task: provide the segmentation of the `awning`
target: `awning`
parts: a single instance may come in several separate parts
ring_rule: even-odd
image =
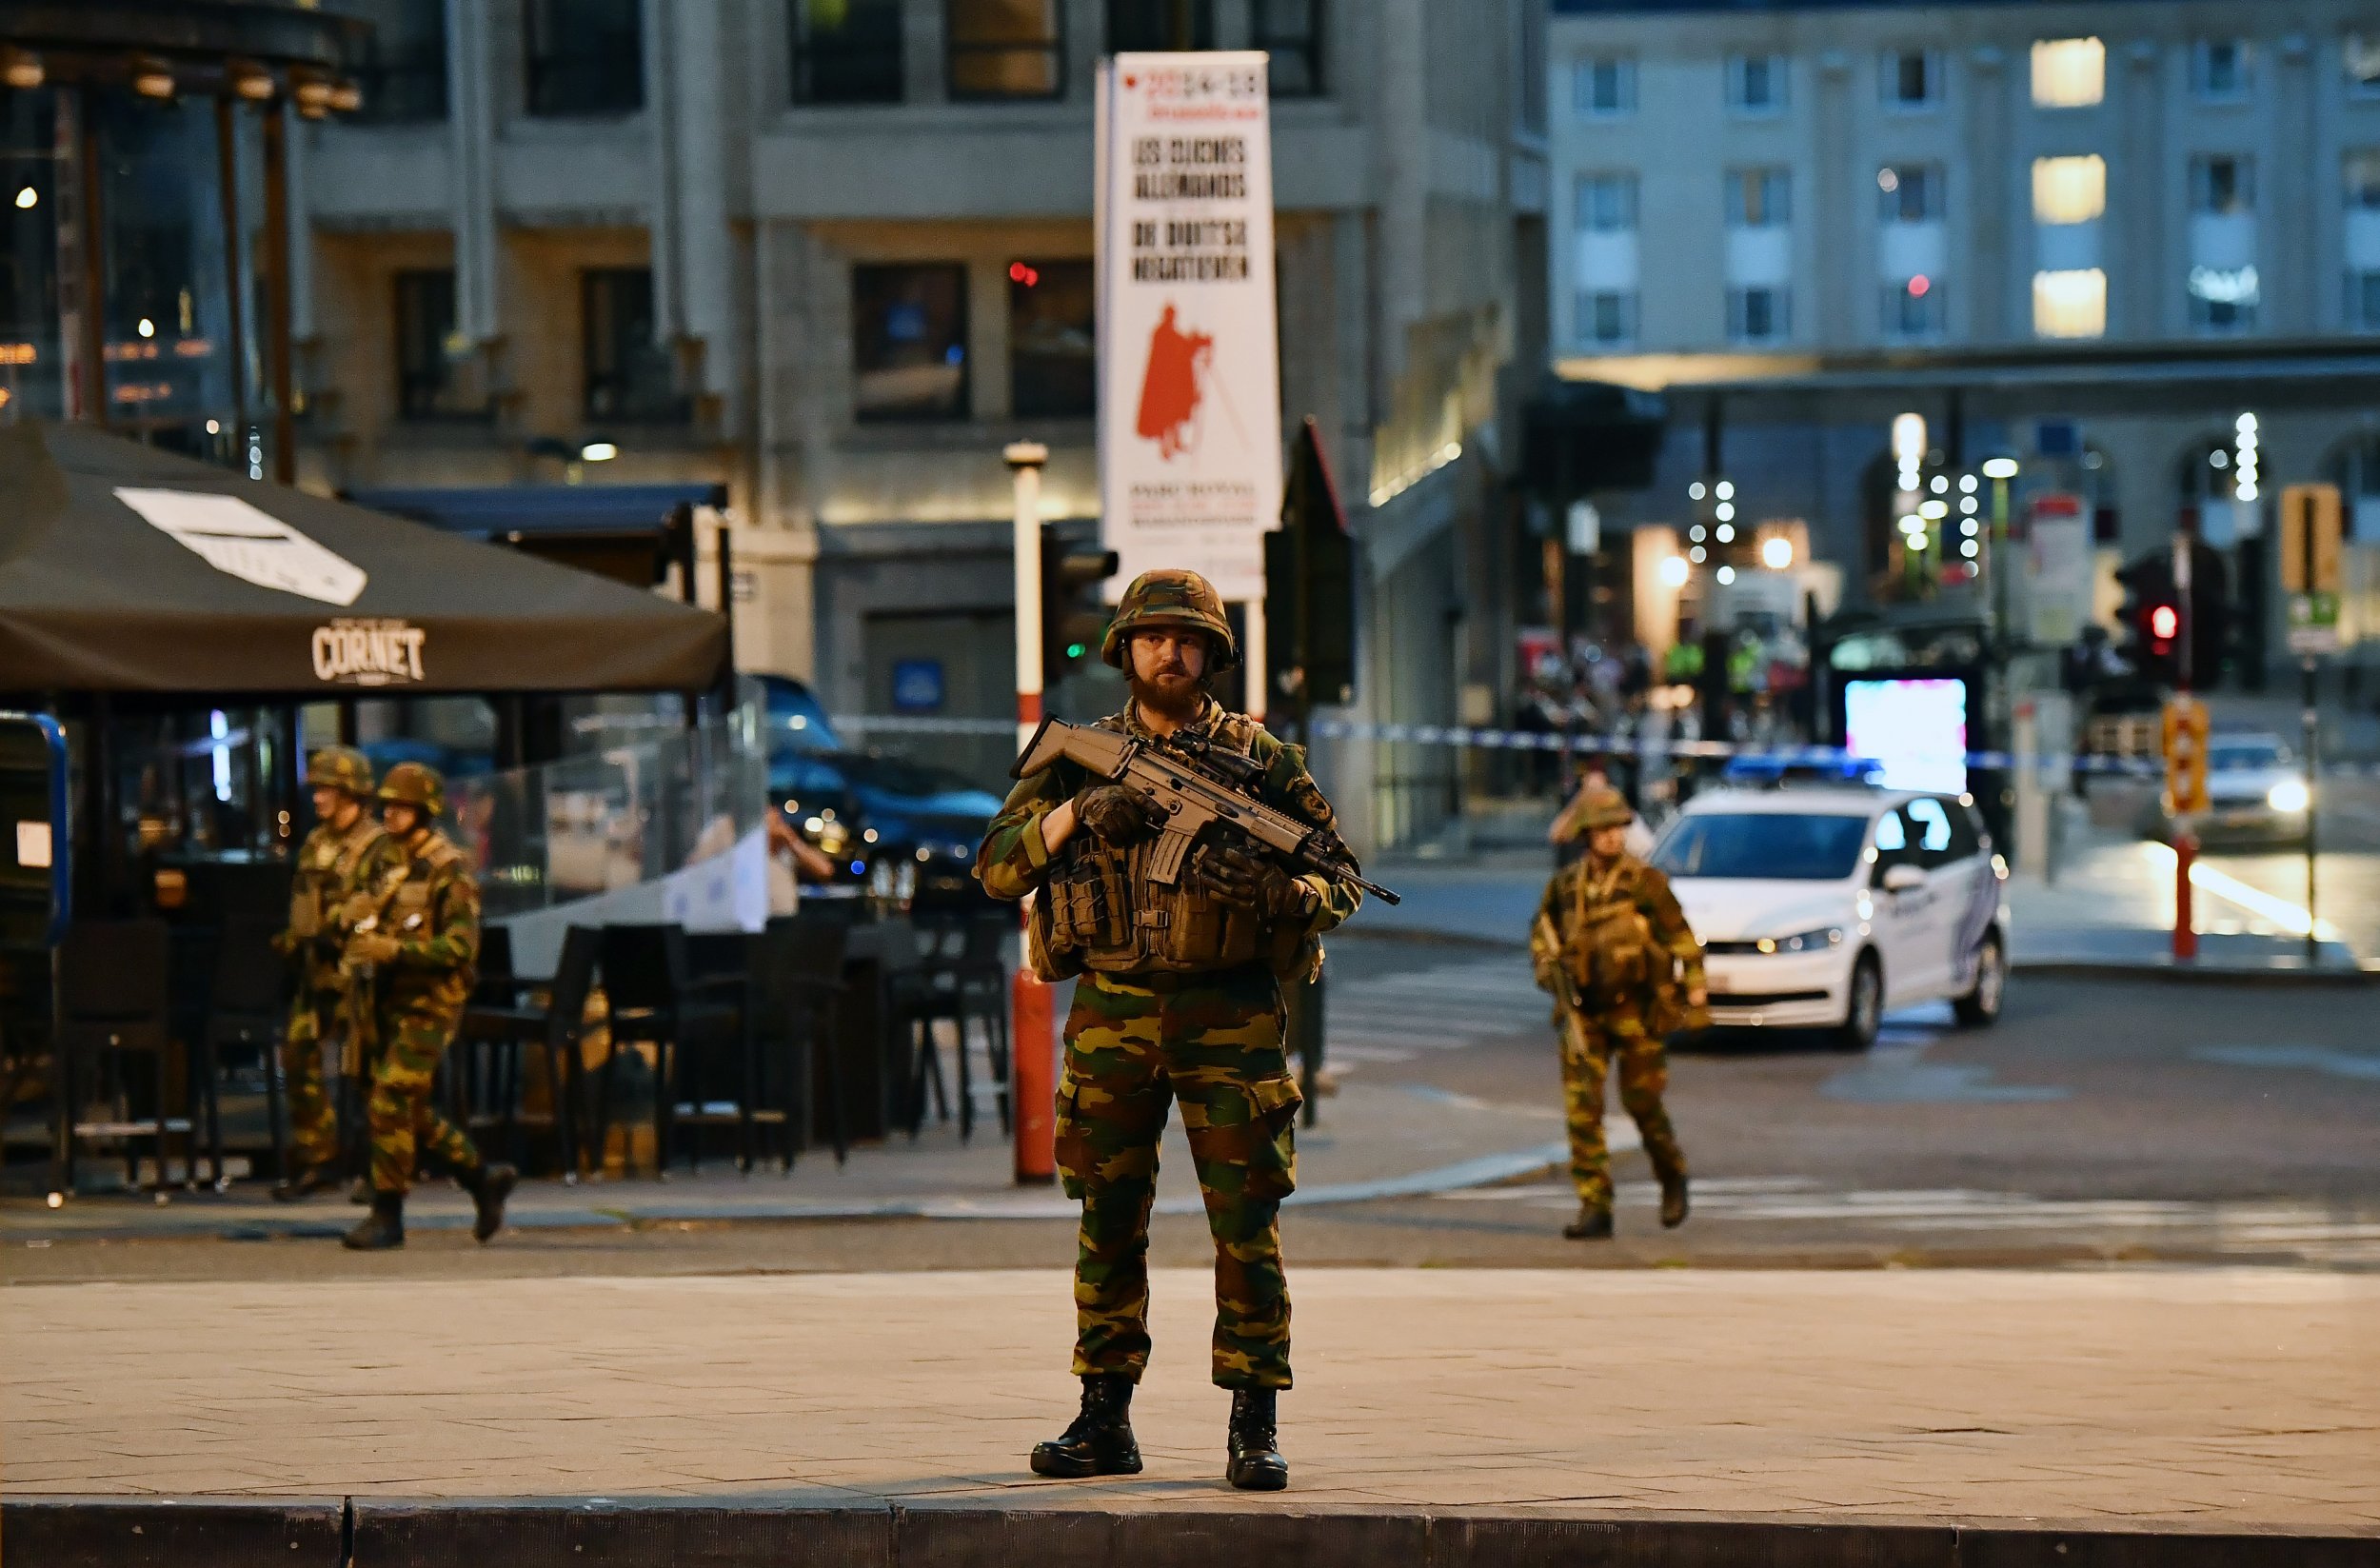
[[[307,697],[449,693],[683,690],[711,685],[725,668],[728,631],[721,617],[540,560],[141,446],[81,425],[28,424],[0,433],[0,690],[231,693]]]
[[[656,532],[679,506],[724,507],[726,487],[711,483],[644,485],[590,485],[370,488],[348,492],[354,504],[484,540],[545,535]]]

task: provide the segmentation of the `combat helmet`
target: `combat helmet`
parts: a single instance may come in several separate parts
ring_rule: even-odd
[[[1220,673],[1237,665],[1240,655],[1225,614],[1222,600],[1211,584],[1199,573],[1182,568],[1162,568],[1142,573],[1127,586],[1100,648],[1103,663],[1121,669],[1125,667],[1124,647],[1131,636],[1142,626],[1164,625],[1185,625],[1206,633],[1213,639],[1215,651],[1209,673]]]
[[[370,763],[360,751],[344,745],[334,745],[317,749],[308,758],[305,781],[307,788],[327,787],[338,789],[359,799],[369,799],[374,793],[374,784]]]
[[[1575,809],[1578,825],[1582,830],[1589,832],[1611,827],[1625,826],[1635,821],[1636,814],[1621,792],[1608,785],[1590,785],[1583,792]]]
[[[385,804],[404,804],[417,806],[426,816],[433,818],[443,815],[445,808],[444,782],[436,771],[420,763],[401,762],[390,767],[378,791],[378,799]]]

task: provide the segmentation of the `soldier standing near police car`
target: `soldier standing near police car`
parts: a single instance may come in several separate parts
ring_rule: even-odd
[[[379,1042],[367,1114],[370,1140],[371,1213],[342,1240],[352,1250],[383,1250],[404,1245],[403,1208],[422,1154],[436,1155],[475,1201],[474,1238],[484,1243],[499,1230],[517,1174],[509,1164],[487,1164],[468,1138],[437,1108],[430,1092],[440,1059],[454,1037],[475,981],[481,928],[480,892],[463,853],[435,824],[445,806],[443,779],[419,763],[392,765],[379,791],[385,829],[405,857],[401,875],[376,898],[374,906],[347,938],[341,962],[351,972],[367,969],[377,986],[376,1031]]]
[[[1588,843],[1585,855],[1559,869],[1549,882],[1531,933],[1532,959],[1537,984],[1556,995],[1572,1176],[1581,1211],[1562,1234],[1573,1240],[1601,1240],[1613,1236],[1611,1174],[1603,1126],[1605,1080],[1616,1062],[1621,1100],[1635,1121],[1661,1188],[1660,1223],[1673,1228],[1688,1218],[1688,1165],[1662,1101],[1666,1085],[1666,1036],[1710,1026],[1702,951],[1662,872],[1627,852],[1627,837],[1636,815],[1618,790],[1591,784],[1570,808]]]
[[[1057,1161],[1067,1193],[1083,1203],[1075,1285],[1079,1330],[1072,1368],[1083,1384],[1079,1417],[1061,1438],[1033,1450],[1034,1473],[1061,1477],[1139,1473],[1143,1465],[1129,1422],[1129,1399],[1149,1358],[1147,1245],[1160,1142],[1171,1101],[1179,1100],[1217,1251],[1212,1380],[1232,1392],[1225,1475],[1235,1488],[1276,1491],[1288,1483],[1276,1435],[1276,1393],[1291,1386],[1288,1300],[1280,1259],[1278,1208],[1294,1185],[1294,1123],[1301,1097],[1283,1054],[1281,985],[1311,977],[1321,963],[1320,937],[1356,911],[1361,892],[1334,876],[1294,874],[1246,843],[1200,843],[1176,885],[1160,885],[1149,873],[1157,824],[1146,797],[1063,761],[1020,782],[990,826],[975,869],[988,894],[1012,902],[1033,893],[1028,957],[1043,980],[1081,977],[1066,1022],[1056,1129]],[[1160,569],[1132,582],[1101,644],[1101,658],[1129,676],[1132,701],[1099,725],[1141,739],[1233,752],[1259,767],[1262,801],[1335,835],[1335,816],[1305,768],[1302,753],[1214,700],[1205,683],[1237,664],[1240,653],[1216,589],[1194,571]]]
[[[369,807],[375,789],[369,762],[352,747],[331,746],[315,751],[308,759],[306,779],[318,820],[299,848],[294,871],[288,926],[274,939],[275,949],[291,961],[297,983],[280,1051],[289,1129],[288,1164],[271,1193],[279,1201],[296,1201],[336,1183],[339,1148],[337,1118],[325,1080],[322,1042],[335,1033],[349,984],[340,969],[342,947],[371,894],[405,860]]]

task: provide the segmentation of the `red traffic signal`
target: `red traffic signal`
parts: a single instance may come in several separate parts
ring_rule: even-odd
[[[2152,637],[2160,643],[2169,643],[2177,637],[2179,630],[2179,618],[2176,606],[2159,603],[2152,608],[2149,617],[2149,628]]]

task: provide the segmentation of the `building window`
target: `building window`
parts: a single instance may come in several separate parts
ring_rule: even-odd
[[[955,99],[1048,99],[1063,95],[1062,10],[1061,0],[947,0],[948,90]]]
[[[1731,288],[1727,294],[1729,338],[1739,343],[1764,343],[1783,340],[1790,331],[1790,289],[1777,286]]]
[[[1902,342],[1935,342],[1944,336],[1947,323],[1946,289],[1928,276],[1919,275],[1901,282],[1883,286],[1881,332],[1889,340]]]
[[[485,400],[464,385],[453,350],[456,324],[456,276],[452,269],[405,269],[393,274],[393,312],[396,345],[398,414],[406,421],[476,417],[486,413]]]
[[[794,49],[793,97],[801,104],[877,104],[900,102],[904,97],[902,0],[792,0],[790,18]]]
[[[1547,50],[1548,8],[1525,4],[1520,10],[1517,57],[1518,79],[1515,94],[1516,129],[1525,136],[1541,139],[1547,134],[1551,79]]]
[[[1630,58],[1609,57],[1577,61],[1573,69],[1573,108],[1576,117],[1588,120],[1620,119],[1634,113],[1637,106],[1636,61]]]
[[[1086,260],[1016,261],[1009,266],[1009,327],[1012,412],[1019,418],[1087,418],[1096,415],[1096,352],[1093,265]]]
[[[1791,222],[1791,172],[1782,169],[1730,169],[1724,176],[1724,223],[1731,228],[1762,228],[1785,226]]]
[[[1585,231],[1608,233],[1635,231],[1637,224],[1638,177],[1631,172],[1600,172],[1580,175],[1577,185],[1577,227]]]
[[[959,420],[968,415],[966,272],[962,263],[859,266],[853,270],[853,329],[856,417],[864,422]]]
[[[2190,171],[2192,212],[2192,261],[2187,285],[2193,327],[2220,333],[2252,328],[2260,293],[2255,253],[2253,163],[2248,158],[2230,154],[2194,157]]]
[[[584,411],[587,420],[673,424],[686,419],[689,406],[678,390],[674,363],[668,350],[657,341],[652,272],[647,268],[592,268],[582,273],[584,383]]]
[[[528,113],[538,116],[565,117],[621,114],[640,110],[644,102],[640,0],[525,0]]]
[[[445,0],[342,0],[334,9],[371,22],[370,34],[363,44],[355,76],[363,97],[358,120],[384,125],[442,121],[448,112]]]
[[[1274,98],[1309,97],[1324,91],[1323,58],[1323,0],[1254,0],[1250,48],[1265,50],[1269,56],[1269,92]]]
[[[2253,208],[2252,160],[2229,154],[2193,158],[2191,169],[2192,209],[2201,214],[2231,215],[2248,212]]]
[[[2343,38],[2343,66],[2350,95],[2360,98],[2380,98],[2380,32],[2350,33]]]
[[[1882,59],[1883,100],[1889,109],[1907,110],[1928,109],[1941,101],[1941,57],[1931,50],[1889,50]]]
[[[2347,257],[2346,318],[2350,327],[2361,330],[2380,330],[2380,149],[2363,149],[2347,153],[2344,165],[2344,193]]]
[[[1912,224],[1941,221],[1946,213],[1942,166],[1932,164],[1888,166],[1878,171],[1879,221],[1885,224]]]
[[[1730,56],[1727,63],[1727,93],[1729,107],[1738,114],[1763,116],[1782,112],[1787,101],[1787,64],[1784,56],[1775,55]]]
[[[2217,103],[2243,102],[2249,97],[2251,84],[2251,47],[2243,39],[2201,40],[2192,47],[2192,80],[2193,93],[2200,101]]]
[[[2035,159],[2033,168],[2033,207],[2036,224],[2058,226],[2087,223],[2102,217],[2106,201],[2106,171],[2104,160],[2096,154]]]
[[[2036,272],[2033,279],[2033,317],[2035,334],[2047,338],[2096,338],[2104,335],[2106,327],[2106,274],[2101,268]]]
[[[1637,298],[1633,290],[1600,289],[1579,289],[1577,296],[1577,336],[1581,341],[1602,348],[1633,343],[1636,336]]]
[[[2104,98],[2105,49],[2100,38],[2083,38],[2034,41],[2031,53],[2031,89],[2033,105],[2047,109],[2097,106]]]
[[[1185,5],[1177,0],[1106,0],[1107,52],[1210,50],[1215,47],[1213,0],[1191,0]],[[1191,35],[1185,40],[1177,34],[1177,26],[1186,21]]]

